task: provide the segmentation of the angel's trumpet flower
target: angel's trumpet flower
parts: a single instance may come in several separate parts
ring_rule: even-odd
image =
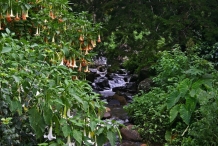
[[[89,72],[88,65],[87,65],[85,70],[83,71],[85,72]]]
[[[72,75],[72,80],[78,80],[78,78],[75,74],[73,77]]]
[[[73,68],[77,68],[78,66],[76,64],[75,56],[72,61],[73,63]]]
[[[97,42],[100,43],[101,41],[100,35],[98,35],[98,39]]]
[[[55,43],[55,39],[54,34],[52,38],[52,43]]]
[[[26,14],[25,12],[22,12],[22,20],[26,20],[27,19]]]
[[[64,59],[62,57],[62,60],[60,64],[58,65],[64,65]]]
[[[49,129],[49,131],[48,135],[44,135],[44,138],[48,138],[49,141],[50,139],[50,141],[54,139],[57,139],[55,138],[57,137],[53,136],[52,131],[52,124]]]
[[[37,26],[36,31],[37,32],[33,35],[38,36],[40,35],[39,32],[39,28]]]
[[[94,49],[96,46],[96,40],[91,40],[91,43]]]
[[[3,27],[1,25],[1,20],[0,22],[0,30],[3,30]]]
[[[26,12],[26,17],[29,17],[28,13],[28,9]]]
[[[71,113],[70,107],[67,111],[67,114],[68,118],[73,118],[73,115],[70,115]]]
[[[13,15],[13,11],[11,7],[11,10],[10,17],[16,17]]]
[[[71,138],[69,134],[66,145],[69,146],[75,146],[75,143],[73,142],[71,142]]]
[[[7,22],[11,22],[12,20],[12,19],[9,13],[8,12],[7,10],[6,18]]]
[[[81,34],[79,38],[79,41],[84,41],[84,36]]]
[[[80,73],[82,70],[82,66],[80,62],[78,70]]]
[[[15,21],[19,21],[20,19],[18,15],[18,11],[16,14]]]
[[[88,51],[88,49],[85,50],[85,55],[89,54]]]

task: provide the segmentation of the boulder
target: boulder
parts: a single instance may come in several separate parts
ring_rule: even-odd
[[[111,118],[111,113],[109,112],[105,112],[103,116],[103,119],[107,119]]]
[[[139,83],[138,87],[138,91],[141,90],[145,92],[148,92],[151,88],[152,83],[153,83],[152,79],[148,78],[145,79]]]
[[[119,94],[114,94],[111,98],[119,101],[121,105],[126,105],[127,103],[126,98],[123,96],[117,95]]]
[[[110,87],[108,79],[105,77],[101,77],[95,80],[95,84],[99,87],[103,89],[106,87],[110,88],[108,87]]]
[[[141,139],[140,135],[137,130],[133,129],[133,126],[135,125],[129,125],[125,127],[122,127],[120,130],[121,135],[124,140],[137,141],[142,141],[142,137]]]

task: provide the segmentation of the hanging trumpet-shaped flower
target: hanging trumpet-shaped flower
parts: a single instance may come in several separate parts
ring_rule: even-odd
[[[72,59],[70,59],[70,63],[69,63],[68,67],[73,68]]]
[[[96,40],[91,40],[91,43],[94,49],[96,46]]]
[[[52,39],[52,43],[55,43],[55,40],[54,36],[56,35],[53,35]]]
[[[100,35],[99,33],[97,42],[100,43],[101,41]]]
[[[58,65],[64,65],[64,58],[62,58],[62,60],[60,64]]]
[[[26,13],[26,17],[29,17],[28,12],[30,10],[27,10]]]
[[[68,118],[73,118],[73,115],[70,115],[71,113],[70,107],[67,111],[67,114]]]
[[[75,143],[73,142],[71,142],[71,138],[69,134],[66,145],[69,146],[75,146]]]
[[[82,69],[82,64],[80,62],[78,70],[80,73]]]
[[[11,7],[11,10],[10,17],[16,17],[13,15],[13,11]]]
[[[73,66],[71,67],[76,68],[78,67],[76,64],[75,56],[72,61],[73,62]]]
[[[53,136],[52,131],[52,124],[49,129],[49,131],[48,135],[44,135],[44,138],[48,138],[49,141],[50,139],[50,141],[54,139],[57,139],[55,138],[57,137]]]
[[[87,46],[85,50],[85,55],[89,54],[88,51],[89,50]]]
[[[26,20],[27,16],[26,18],[26,13],[24,12],[22,12],[22,20]]]
[[[7,10],[6,18],[7,22],[11,22],[12,20],[12,18],[11,18],[9,13],[8,12]]]
[[[39,28],[37,26],[36,31],[37,32],[33,35],[38,36],[39,36]]]
[[[85,70],[83,71],[85,72],[89,72],[88,65],[87,65]]]
[[[0,30],[3,30],[3,27],[1,25],[1,20],[0,22]]]
[[[72,78],[72,80],[78,80],[78,77],[75,75],[73,75]]]
[[[79,38],[79,41],[84,41],[84,37],[82,33]]]
[[[18,11],[16,14],[15,21],[19,21],[20,19],[18,15]]]

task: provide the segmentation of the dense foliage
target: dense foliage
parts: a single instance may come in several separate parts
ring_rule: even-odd
[[[217,98],[218,93],[217,88],[218,85],[217,78],[218,73],[214,68],[213,64],[199,57],[193,53],[181,52],[177,47],[174,50],[169,52],[165,51],[159,53],[160,57],[155,68],[158,73],[153,79],[158,88],[155,88],[148,93],[136,96],[133,101],[133,103],[126,107],[127,111],[134,120],[139,128],[143,129],[142,134],[141,134],[145,140],[152,143],[157,142],[164,142],[164,141],[170,145],[211,145],[217,145],[216,132],[217,110],[216,106],[218,101]],[[195,50],[197,48],[189,48]],[[158,134],[160,128],[161,132]]]
[[[84,79],[93,54],[91,51],[96,45],[96,41],[100,42],[100,37],[99,32],[101,28],[101,24],[94,24],[88,19],[91,17],[84,12],[79,14],[73,13],[69,7],[67,0],[58,0],[44,1],[40,0],[34,1],[26,1],[22,0],[14,1],[3,0],[0,2],[1,10],[0,51],[0,106],[1,110],[0,115],[0,145],[65,145],[70,146],[75,145],[102,145],[109,140],[111,145],[115,145],[115,140],[116,124],[111,120],[109,125],[106,121],[102,121],[100,118],[105,109],[103,101],[99,100],[99,95],[92,92],[92,89]]]
[[[100,46],[100,51],[104,48],[106,49],[107,56],[111,58],[111,62],[117,61],[113,64],[118,64],[123,57],[127,56],[129,60],[126,64],[127,68],[134,71],[138,71],[145,66],[149,66],[155,62],[157,52],[161,50],[170,50],[174,44],[179,44],[183,50],[185,50],[187,42],[191,39],[198,44],[201,42],[205,44],[204,46],[209,49],[209,52],[213,52],[214,56],[216,52],[211,46],[216,43],[218,38],[217,27],[217,15],[218,11],[217,8],[218,2],[214,0],[209,1],[203,0],[193,0],[189,1],[183,0],[174,0],[176,1],[168,0],[125,0],[82,0],[78,2],[75,0],[71,0],[73,9],[76,10],[87,10],[92,14],[96,22],[104,22],[105,31],[103,31],[104,35],[104,42],[102,46]]]

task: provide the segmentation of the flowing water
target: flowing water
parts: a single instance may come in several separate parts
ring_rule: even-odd
[[[131,82],[129,82],[131,77],[125,69],[121,69],[117,72],[113,73],[108,73],[107,71],[108,63],[107,65],[107,60],[104,56],[99,58],[95,59],[95,66],[96,67],[90,68],[90,72],[91,72],[97,75],[96,76],[93,83],[92,84],[93,89],[99,93],[101,94],[103,100],[107,101],[108,103],[106,106],[110,108],[111,117],[110,118],[111,120],[115,120],[120,123],[126,125],[129,123],[128,116],[124,109],[123,110],[123,105],[120,104],[119,101],[112,99],[111,101],[110,97],[117,93],[114,90],[115,88],[119,90],[119,86],[120,88],[124,88]],[[140,144],[137,142],[125,141],[124,140],[125,144],[121,144],[118,142],[116,146],[137,146]],[[126,96],[130,99],[132,99],[133,94],[129,93],[126,93]],[[110,146],[110,144],[109,143],[104,146]],[[101,69],[98,69],[100,65]]]

